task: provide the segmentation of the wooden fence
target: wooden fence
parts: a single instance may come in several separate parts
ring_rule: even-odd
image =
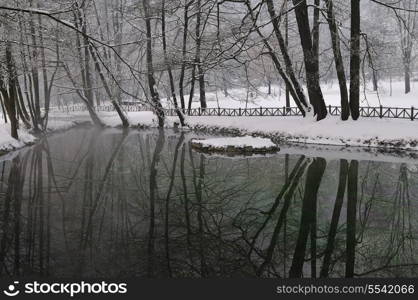
[[[185,114],[191,116],[226,116],[230,117],[253,116],[261,117],[276,116],[302,116],[301,111],[296,107],[287,107],[274,108],[260,107],[258,108],[209,108],[203,109],[199,108],[195,108],[188,110],[186,109]],[[376,106],[378,107],[360,107],[360,116],[368,118],[393,118],[414,120],[418,118],[418,110],[413,107],[408,108]],[[137,105],[125,105],[121,107],[127,112],[148,111],[153,111],[153,108],[149,106]],[[51,109],[51,111],[68,112],[86,111],[88,109],[84,106],[64,106]],[[336,116],[340,116],[341,112],[341,106],[330,106],[327,107],[329,115]],[[103,111],[108,112],[116,110],[112,105],[106,105],[104,106],[97,106],[95,111]],[[165,114],[168,116],[177,116],[175,109],[164,109]]]

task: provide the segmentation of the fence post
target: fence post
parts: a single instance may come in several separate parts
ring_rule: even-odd
[[[198,115],[201,116],[201,108],[199,106],[198,111]]]
[[[242,116],[241,108],[239,108],[239,116]]]
[[[415,120],[414,119],[414,108],[415,107],[411,106],[411,121]]]
[[[380,110],[379,117],[382,118],[383,118],[383,107],[384,106],[380,105]]]
[[[263,116],[262,109],[262,107],[260,107],[260,116]]]
[[[332,109],[330,104],[329,107],[329,112],[331,115],[331,109]]]
[[[218,116],[220,116],[220,107],[218,107]]]

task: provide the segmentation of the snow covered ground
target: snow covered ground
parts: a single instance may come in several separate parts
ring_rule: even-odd
[[[187,123],[192,128],[221,133],[235,132],[243,135],[247,134],[277,138],[284,141],[310,144],[350,146],[383,147],[418,151],[418,121],[414,121],[399,119],[362,118],[357,121],[342,122],[338,117],[329,116],[324,120],[317,122],[310,118],[292,117],[187,117]],[[74,122],[90,121],[87,112],[73,114],[55,113],[50,122],[50,128],[56,130],[65,126],[69,126]],[[132,126],[142,125],[157,126],[157,117],[150,112],[129,112],[128,116]],[[121,122],[115,112],[100,112],[100,116],[105,124],[112,127],[120,126]],[[178,118],[170,116],[166,121],[169,128]]]
[[[36,137],[24,129],[22,124],[18,132],[19,136],[19,140],[12,138],[10,134],[10,128],[9,124],[5,124],[3,119],[0,118],[0,154],[13,150],[21,148],[28,144],[32,143],[36,141]],[[52,112],[48,122],[48,132],[56,132],[69,129],[80,123],[89,122],[91,121],[88,112],[63,113],[59,112]],[[156,116],[151,112],[137,112],[133,113],[130,113],[129,116],[132,126],[135,126],[139,124],[151,126],[156,123]],[[116,127],[121,125],[120,120],[115,112],[100,112],[99,114],[105,124],[110,127]]]
[[[58,112],[52,112],[48,124],[48,130],[55,131],[65,129],[74,126],[74,123],[79,123],[88,122],[92,121],[87,111],[83,112],[72,112],[68,113]],[[128,112],[128,118],[132,126],[135,127],[139,124],[141,125],[152,126],[157,124],[157,117],[150,111],[142,111],[140,112]],[[98,112],[99,116],[105,125],[111,127],[116,127],[121,126],[121,122],[116,112]],[[170,121],[167,125],[171,126]]]
[[[241,135],[249,134],[265,137],[273,137],[282,141],[311,144],[349,146],[382,147],[418,151],[418,122],[399,119],[362,118],[357,121],[342,122],[338,117],[329,117],[319,122],[309,118],[291,117],[187,117],[187,123],[191,128],[220,133],[237,133]],[[78,112],[76,113],[54,113],[50,119],[48,129],[52,131],[64,130],[73,127],[75,123],[86,122],[90,120],[87,112]],[[8,124],[0,124],[0,150],[9,150],[21,147],[26,143],[34,142],[35,138],[23,129],[20,130],[21,141],[13,140],[9,134]],[[151,126],[157,126],[157,117],[151,112],[130,112],[128,116],[133,127],[140,125]],[[106,126],[115,127],[122,125],[115,112],[102,112],[99,114]],[[169,116],[166,126],[170,127],[178,118]]]
[[[243,136],[241,137],[214,138],[197,140],[194,140],[194,143],[199,144],[205,146],[220,147],[224,148],[229,146],[238,147],[253,147],[254,149],[263,148],[274,147],[275,145],[270,139],[266,138],[247,136]]]
[[[224,108],[238,108],[279,107],[286,106],[285,93],[280,86],[272,86],[271,95],[268,95],[268,87],[261,87],[256,90],[252,90],[248,93],[246,88],[229,89],[226,97],[222,91],[212,92],[208,92],[206,95],[207,104],[209,108],[219,107]],[[380,105],[394,107],[409,107],[413,106],[418,107],[418,82],[411,81],[412,92],[408,94],[404,94],[404,82],[398,81],[392,83],[392,89],[389,81],[381,81],[377,92],[373,91],[371,86],[367,85],[366,89],[361,89],[361,106],[378,106]],[[340,106],[340,96],[339,87],[337,82],[321,85],[326,105]],[[192,107],[196,108],[200,106],[198,94],[195,94],[192,104]],[[162,99],[165,107],[173,107],[172,103],[167,103],[166,99]],[[291,99],[291,107],[295,105]],[[185,100],[188,101],[188,96]]]
[[[20,140],[17,140],[11,137],[10,132],[10,128],[9,124],[5,124],[0,121],[0,154],[8,151],[13,149],[17,149],[22,147],[29,143],[33,143],[36,139],[35,137],[22,128],[18,132]]]
[[[418,150],[418,122],[398,119],[389,119],[365,118],[355,121],[342,122],[338,117],[329,117],[324,120],[317,122],[307,118],[290,117],[190,117],[187,120],[188,124],[198,129],[204,129],[214,132],[240,132],[243,134],[253,134],[261,136],[274,137],[284,141],[311,144],[333,145],[344,146],[356,146],[377,147],[394,148],[408,150]]]
[[[271,137],[290,142],[306,143],[326,145],[381,147],[412,150],[418,150],[418,121],[394,119],[363,118],[355,122],[351,121],[345,122],[340,121],[338,117],[330,117],[320,122],[316,122],[309,118],[291,117],[188,117],[187,122],[192,128],[209,130],[213,132],[225,131]],[[221,91],[207,94],[208,107],[279,107],[285,104],[284,92],[277,86],[273,86],[271,95],[267,95],[267,88],[260,88],[258,92],[247,93],[245,89],[228,90],[231,96],[225,97]],[[380,82],[380,88],[378,93],[366,89],[367,102],[363,96],[362,106],[377,106],[381,104],[385,106],[404,107],[418,106],[418,82],[412,82],[412,92],[406,96],[403,91],[403,82],[393,82],[391,89],[389,82]],[[64,113],[55,111],[51,113],[48,129],[54,131],[64,130],[73,127],[76,123],[89,122],[90,118],[87,112]],[[22,128],[19,133],[20,141],[15,140],[10,137],[8,125],[0,120],[0,152],[16,149],[34,141],[35,137]],[[150,112],[129,112],[128,116],[132,126],[142,125],[155,126],[157,117]],[[323,91],[327,105],[339,105],[339,91],[337,83],[330,85],[323,85]],[[116,127],[122,125],[115,112],[98,112],[105,124],[111,127]],[[176,118],[170,116],[167,121],[168,126],[172,125]],[[198,107],[198,97],[196,96],[192,106]],[[248,95],[248,101],[245,100]]]

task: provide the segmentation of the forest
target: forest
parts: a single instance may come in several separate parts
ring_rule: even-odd
[[[296,106],[303,116],[310,115],[319,121],[327,117],[327,99],[322,91],[322,85],[332,82],[338,83],[341,120],[358,120],[363,91],[370,81],[373,92],[393,81],[403,81],[405,94],[411,93],[411,84],[415,79],[415,45],[417,0],[392,1],[380,0],[353,1],[327,0],[295,0],[291,1],[259,0],[156,0],[100,0],[72,0],[46,1],[1,0],[0,8],[1,55],[0,98],[3,121],[10,122],[11,137],[18,138],[19,125],[38,133],[47,130],[50,113],[53,108],[74,104],[83,104],[95,126],[104,126],[96,107],[106,104],[112,105],[124,127],[131,126],[124,104],[148,105],[157,116],[159,127],[164,126],[166,105],[175,110],[181,125],[186,125],[186,115],[194,103],[204,111],[208,107],[207,94],[219,91],[225,98],[238,89],[249,94],[260,93],[260,87],[266,87],[265,96],[272,95],[272,86],[278,86],[285,96],[285,107]]]

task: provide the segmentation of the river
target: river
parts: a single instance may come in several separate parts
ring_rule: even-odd
[[[189,147],[189,141],[196,133],[150,130],[102,130],[79,128],[42,139],[36,145],[19,151],[0,162],[0,276],[41,276],[57,278],[198,277],[385,277],[416,277],[418,273],[418,174],[415,161],[349,159],[317,151],[313,157],[307,146],[305,156],[299,147],[293,155],[288,145],[285,152],[267,156],[237,157],[210,156],[196,152]]]

